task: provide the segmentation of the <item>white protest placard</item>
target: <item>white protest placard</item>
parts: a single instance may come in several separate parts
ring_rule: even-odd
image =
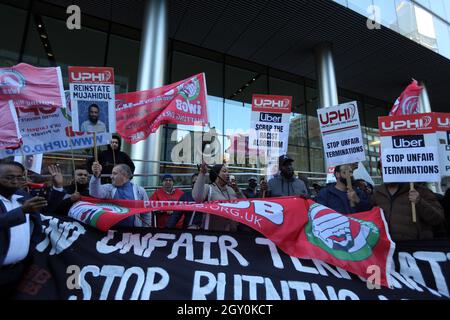
[[[93,133],[108,132],[112,133],[116,131],[116,120],[114,78],[114,72],[113,68],[107,67],[68,67],[69,77],[70,96],[72,108],[72,118],[73,130],[77,132],[88,132]]]
[[[382,175],[384,183],[397,182],[440,182],[440,168],[436,132],[436,119],[432,113],[401,116],[393,116],[379,117],[379,123],[381,146]]]
[[[446,177],[450,176],[450,113],[434,113],[436,118],[437,129],[438,149],[440,163],[441,173],[441,177]]]
[[[292,108],[292,97],[288,96],[262,95],[256,93],[252,98],[252,107],[250,131],[249,144],[249,148],[256,150],[267,162],[267,175],[272,176],[278,173],[278,157],[287,153],[288,145],[290,122],[290,115]]]
[[[356,101],[327,108],[322,108],[317,110],[323,142],[324,153],[326,160],[328,166],[334,166],[358,162],[366,160],[357,105]]]
[[[14,157],[14,161],[18,162],[24,165],[25,168],[29,171],[31,171],[40,174],[41,172],[42,166],[43,154],[32,154],[34,155],[16,156]]]
[[[21,148],[26,156],[27,155],[61,151],[73,149],[81,149],[93,147],[93,138],[92,134],[73,132],[70,119],[70,113],[66,108],[39,106],[41,107],[16,107],[19,126],[23,141],[23,147],[15,150],[8,149],[4,150],[0,150],[0,158],[22,154]],[[111,139],[111,133],[97,134],[97,145],[107,145]]]

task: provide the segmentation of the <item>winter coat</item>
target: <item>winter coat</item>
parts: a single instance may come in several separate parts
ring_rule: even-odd
[[[99,153],[98,158],[99,163],[102,165],[102,174],[111,174],[114,164],[124,164],[128,165],[133,174],[135,170],[135,166],[133,162],[129,156],[124,152],[120,151],[121,143],[119,139],[119,145],[118,150],[114,150],[114,157],[113,155],[113,151],[110,145],[107,146],[107,150],[105,150]],[[87,160],[87,169],[90,174],[92,174],[92,165],[94,161],[94,157]]]
[[[179,201],[179,199],[183,196],[184,192],[180,189],[174,188],[172,193],[170,194],[166,193],[162,188],[158,188],[150,198],[150,200],[157,201]],[[165,228],[168,221],[170,217],[173,212],[164,212],[159,211],[154,213],[158,214],[156,215],[157,227],[160,228]]]
[[[22,224],[26,222],[26,216],[21,207],[19,207],[10,211],[6,211],[6,207],[4,205],[2,201],[0,201],[0,266],[2,265],[7,255],[10,244],[10,232],[11,228]],[[36,245],[42,240],[43,236],[41,219],[39,213],[30,213],[29,216],[30,220],[33,224],[33,228],[30,237],[29,256],[33,250],[34,251]],[[16,192],[16,194],[24,196],[20,199],[17,200],[22,203],[30,198],[30,196],[25,194],[22,192]]]
[[[427,239],[433,239],[434,235],[432,229],[444,223],[444,215],[443,210],[436,197],[428,188],[416,185],[415,188],[420,194],[420,200],[416,207],[417,224],[412,221],[412,207],[409,198],[409,192],[410,188],[409,184],[401,183],[396,193],[391,196],[385,184],[375,187],[371,200],[374,206],[378,206],[383,210],[386,221],[388,225],[391,238],[395,241]]]
[[[307,195],[309,194],[306,186],[304,182],[296,177],[292,177],[291,179],[287,179],[279,174],[273,177],[268,183],[268,187],[269,191],[267,196],[274,197],[288,196],[303,195]]]
[[[361,201],[354,206],[356,207],[351,207],[347,196],[347,192],[339,191],[341,190],[336,189],[335,184],[331,184],[322,189],[321,189],[318,195],[315,199],[316,202],[334,210],[339,213],[348,214],[367,211],[371,209],[372,207],[369,200],[364,192],[357,188],[354,189],[358,196]]]

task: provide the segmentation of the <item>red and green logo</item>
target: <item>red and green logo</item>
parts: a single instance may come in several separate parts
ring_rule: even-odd
[[[319,247],[326,251],[337,259],[351,261],[362,261],[372,256],[373,249],[380,239],[380,232],[377,226],[372,222],[354,218],[343,214],[338,213],[322,205],[316,203],[311,205],[308,211],[308,215],[309,221],[306,227],[306,233],[308,241],[314,245]]]

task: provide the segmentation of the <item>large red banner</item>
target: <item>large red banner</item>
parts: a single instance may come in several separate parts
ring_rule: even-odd
[[[107,200],[88,198],[83,198],[84,203],[77,203],[69,215],[80,221],[84,222],[104,231],[108,230],[120,221],[132,215],[152,211],[197,211],[217,215],[237,221],[253,228],[268,238],[287,254],[295,257],[322,260],[365,278],[371,275],[369,271],[378,268],[381,277],[380,284],[388,286],[388,272],[391,267],[391,259],[395,245],[390,239],[381,209],[377,208],[367,212],[348,215],[343,215],[312,201],[297,197],[280,197],[280,198],[241,200],[200,203],[184,203],[172,201],[149,201]],[[86,205],[86,211],[81,207]]]
[[[11,99],[17,107],[53,106],[58,107],[66,107],[66,103],[60,67],[50,67],[44,68],[36,67],[23,63],[10,67],[0,68],[0,100],[6,101]]]
[[[116,95],[116,128],[118,133],[129,143],[133,144],[145,139],[152,133],[156,131],[160,125],[170,123],[174,124],[195,125],[204,125],[208,122],[207,107],[207,94],[205,76],[203,72],[184,80],[165,86],[149,90]]]

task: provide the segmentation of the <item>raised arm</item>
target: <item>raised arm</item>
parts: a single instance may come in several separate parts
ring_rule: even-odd
[[[200,167],[200,171],[196,181],[193,188],[192,193],[193,199],[198,203],[204,202],[207,197],[208,193],[208,186],[206,186],[206,180],[207,166],[205,162],[204,161]]]
[[[108,197],[108,186],[111,186],[109,185],[102,185],[101,182],[101,178],[100,178],[102,167],[98,162],[94,162],[92,166],[92,170],[93,174],[91,177],[89,184],[89,194],[93,197],[97,198],[104,199]]]

